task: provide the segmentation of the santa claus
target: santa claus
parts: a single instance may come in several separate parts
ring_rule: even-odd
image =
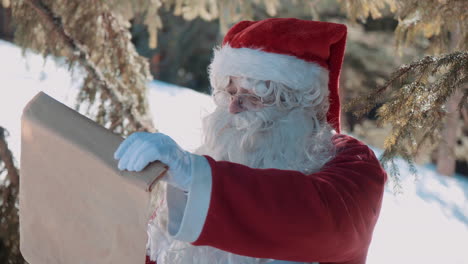
[[[366,145],[351,137],[340,133],[340,103],[338,95],[338,86],[346,39],[346,27],[340,24],[293,19],[274,18],[260,21],[243,21],[232,27],[225,37],[222,46],[216,49],[209,70],[216,110],[203,120],[204,142],[194,154],[184,150],[168,136],[160,133],[134,133],[121,144],[115,154],[121,170],[140,171],[152,161],[159,160],[169,165],[169,174],[163,180],[168,184],[159,187],[153,216],[148,225],[148,261],[160,264],[183,264],[321,263],[361,264],[365,262],[374,227],[380,212],[386,175],[374,154]]]

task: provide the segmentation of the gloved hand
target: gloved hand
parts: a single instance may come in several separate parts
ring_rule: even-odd
[[[188,191],[192,180],[192,156],[196,154],[192,154],[182,149],[173,139],[166,135],[161,133],[135,132],[122,142],[114,154],[114,158],[119,160],[118,166],[119,170],[140,171],[147,166],[150,162],[158,160],[169,166],[168,176],[161,178],[170,184],[184,191]]]

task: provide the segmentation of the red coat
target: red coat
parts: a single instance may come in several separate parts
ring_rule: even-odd
[[[237,254],[260,258],[307,262],[361,264],[365,262],[374,227],[379,215],[387,176],[373,152],[363,143],[351,137],[339,134],[332,138],[337,151],[335,157],[325,165],[319,172],[307,175],[297,171],[273,169],[255,169],[239,164],[223,161],[216,161],[207,156],[199,158],[208,160],[206,168],[194,168],[194,176],[187,203],[182,211],[183,218],[171,233],[178,239],[187,241],[195,245],[207,245]]]

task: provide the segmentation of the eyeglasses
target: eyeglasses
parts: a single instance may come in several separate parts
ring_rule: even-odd
[[[265,106],[272,105],[272,103],[268,103],[261,97],[257,95],[248,93],[234,94],[230,94],[229,92],[221,90],[222,91],[217,91],[213,94],[213,98],[216,104],[220,106],[229,106],[232,100],[236,97],[238,98],[238,102],[241,107],[248,110],[253,110],[261,108]]]

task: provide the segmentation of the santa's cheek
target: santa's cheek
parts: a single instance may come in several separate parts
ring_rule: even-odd
[[[238,101],[238,99],[234,99],[234,101],[233,99],[229,105],[229,109],[228,109],[231,114],[237,114],[242,112],[245,111],[240,105]]]

